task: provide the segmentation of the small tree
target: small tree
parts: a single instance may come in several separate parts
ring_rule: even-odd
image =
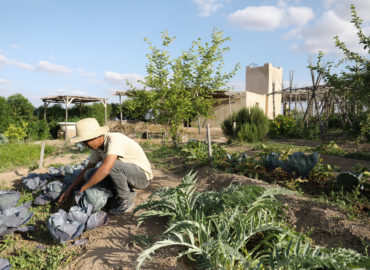
[[[209,117],[215,101],[211,98],[213,92],[228,89],[226,86],[240,65],[236,65],[230,73],[223,73],[223,54],[230,48],[221,46],[230,38],[223,38],[223,31],[213,30],[211,38],[211,43],[207,42],[203,44],[200,38],[193,42],[192,46],[188,51],[183,51],[179,57],[172,58],[167,50],[170,44],[174,41],[175,37],[169,37],[167,32],[162,32],[162,43],[163,49],[156,48],[148,39],[145,39],[149,46],[151,53],[147,55],[148,61],[146,68],[147,74],[144,81],[140,82],[151,90],[149,91],[132,91],[132,97],[134,101],[133,106],[146,104],[147,111],[156,122],[165,125],[167,128],[176,147],[177,143],[177,135],[183,123],[197,116],[202,116]]]
[[[337,63],[337,67],[345,62],[347,63],[344,71],[339,74],[334,73],[332,74],[330,69],[331,64],[323,70],[320,66],[310,67],[311,69],[324,74],[324,78],[329,86],[332,86],[334,90],[332,95],[337,105],[338,105],[339,113],[344,124],[343,128],[349,127],[354,132],[354,121],[358,121],[360,114],[365,114],[364,120],[360,121],[360,126],[357,131],[362,133],[360,137],[365,138],[370,136],[370,134],[363,134],[369,131],[368,123],[370,120],[367,116],[370,108],[370,86],[370,61],[368,57],[370,53],[370,36],[365,35],[361,28],[362,21],[358,16],[354,5],[351,5],[352,19],[351,21],[357,30],[357,35],[359,39],[359,44],[363,45],[365,55],[354,52],[347,48],[346,44],[340,40],[338,36],[334,37],[336,45],[342,52],[344,55],[342,59]],[[319,54],[319,61],[323,55]]]

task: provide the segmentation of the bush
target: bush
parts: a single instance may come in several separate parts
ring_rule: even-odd
[[[28,123],[27,132],[27,136],[29,140],[45,140],[51,137],[50,134],[50,128],[47,122],[43,119],[41,120],[35,120]]]
[[[271,120],[270,125],[270,132],[268,132],[272,135],[280,135],[290,137],[296,137],[297,135],[297,121],[293,118],[289,116],[278,115],[274,120]]]
[[[232,139],[237,139],[241,141],[246,141],[251,142],[262,141],[268,133],[269,127],[269,121],[267,117],[264,113],[259,107],[256,106],[251,108],[244,108],[234,113],[229,117],[222,123],[221,127],[223,131],[224,135]],[[236,132],[233,131],[233,122],[236,122]]]
[[[362,114],[362,115],[359,126],[359,131],[357,139],[362,142],[369,142],[370,140],[370,111],[367,112]]]
[[[9,141],[13,142],[17,141],[21,141],[25,139],[27,135],[26,132],[27,127],[27,123],[23,121],[21,121],[22,127],[17,126],[13,124],[10,124],[10,125],[6,131],[5,130],[4,134],[9,140]]]

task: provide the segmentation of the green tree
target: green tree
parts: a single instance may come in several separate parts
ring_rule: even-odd
[[[370,115],[369,111],[370,105],[370,62],[369,58],[370,50],[370,36],[365,34],[362,29],[362,19],[358,17],[355,6],[351,5],[352,20],[351,21],[357,30],[357,35],[359,40],[359,44],[363,46],[364,55],[350,50],[345,43],[340,40],[339,36],[334,37],[336,46],[342,51],[343,55],[342,59],[335,66],[340,66],[345,63],[346,64],[342,72],[338,73],[332,73],[331,69],[334,63],[330,61],[326,67],[318,65],[314,66],[310,66],[311,71],[315,71],[319,74],[323,74],[324,79],[328,85],[333,87],[329,94],[337,104],[344,130],[348,130],[359,133],[369,133],[359,135],[361,138],[370,137],[370,127],[368,123],[370,120]],[[319,64],[323,54],[320,52],[318,59]]]
[[[27,121],[31,120],[33,117],[34,110],[34,106],[29,102],[27,98],[20,94],[17,94],[10,96],[6,99],[9,105],[9,113],[12,118],[18,123],[22,120]]]
[[[211,42],[205,42],[204,44],[200,38],[193,42],[191,48],[186,51],[182,51],[179,57],[171,57],[168,48],[175,38],[169,36],[167,32],[162,33],[162,48],[158,48],[151,43],[148,39],[145,39],[149,46],[150,54],[147,54],[148,62],[146,66],[147,75],[142,83],[151,90],[149,91],[138,91],[132,95],[134,102],[130,105],[138,107],[144,104],[148,108],[147,112],[156,122],[166,126],[170,134],[175,145],[177,145],[177,136],[183,123],[188,120],[197,116],[209,117],[215,101],[211,98],[214,91],[224,91],[228,89],[227,84],[239,67],[239,63],[229,72],[223,72],[224,61],[223,60],[223,54],[230,49],[222,46],[230,38],[223,38],[223,31],[213,30],[211,37]]]
[[[4,97],[0,97],[0,133],[2,133],[7,130],[12,121],[11,119],[11,115],[9,113],[9,109],[10,111],[9,105],[7,101]]]

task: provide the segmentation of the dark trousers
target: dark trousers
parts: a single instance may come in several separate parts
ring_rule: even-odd
[[[133,189],[131,188],[144,189],[148,186],[150,182],[147,178],[143,170],[136,165],[131,163],[124,162],[116,160],[113,166],[109,175],[98,184],[100,186],[108,189],[112,191],[114,195],[117,195],[120,199],[124,200],[128,200]],[[85,176],[85,181],[87,181],[91,178],[98,168],[91,168],[86,171]]]

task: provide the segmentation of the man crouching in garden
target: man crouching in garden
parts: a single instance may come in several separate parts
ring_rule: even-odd
[[[79,191],[81,193],[102,181],[101,186],[109,189],[117,196],[116,205],[109,210],[109,214],[121,214],[130,211],[134,206],[133,199],[136,195],[132,188],[144,189],[148,186],[153,176],[150,164],[143,150],[137,142],[120,133],[108,132],[108,127],[104,126],[100,126],[95,118],[87,118],[76,122],[76,136],[70,140],[76,143],[83,142],[85,146],[92,150],[89,158],[89,162],[82,172],[78,175],[76,179],[60,197],[58,203],[67,200],[73,190],[82,185]],[[102,160],[101,166],[95,168],[95,165]]]

